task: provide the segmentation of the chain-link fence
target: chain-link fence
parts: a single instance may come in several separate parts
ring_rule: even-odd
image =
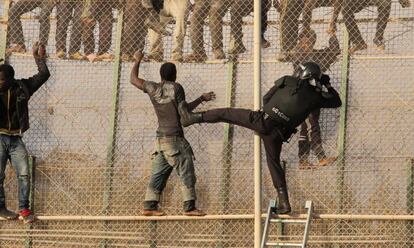
[[[148,96],[129,83],[129,76],[135,51],[145,51],[145,61],[141,66],[140,75],[148,80],[159,81],[159,67],[163,61],[174,61],[177,65],[179,82],[183,85],[188,100],[194,99],[204,92],[215,91],[218,99],[201,106],[197,110],[228,106],[232,107],[253,108],[253,0],[169,0],[159,1],[123,0],[0,0],[1,32],[0,52],[14,66],[17,78],[31,76],[37,70],[29,51],[37,40],[47,45],[51,78],[32,98],[30,104],[31,127],[24,137],[29,153],[36,157],[34,180],[34,210],[37,216],[56,216],[50,220],[39,220],[28,228],[19,222],[1,221],[0,247],[253,247],[254,184],[253,179],[253,133],[242,128],[221,124],[195,125],[185,129],[185,135],[194,150],[197,181],[197,206],[211,216],[208,220],[180,219],[182,212],[181,183],[177,175],[171,175],[161,199],[161,207],[172,219],[158,220],[140,218],[145,193],[151,172],[151,156],[153,152],[157,119]],[[341,0],[324,1],[308,0],[263,0],[262,43],[263,48],[262,92],[266,92],[278,77],[293,74],[300,63],[310,60],[320,63],[341,95],[344,104],[341,108],[314,113],[283,148],[282,157],[285,161],[289,192],[294,211],[304,213],[305,200],[313,200],[317,214],[399,216],[414,215],[413,130],[414,83],[414,11],[408,0]],[[312,224],[309,247],[413,247],[413,221],[406,219],[332,219],[318,219]],[[11,209],[17,210],[17,184],[12,168],[7,166],[5,186],[7,205]],[[276,194],[263,159],[263,211]],[[271,238],[283,234],[289,239],[300,239],[302,228],[287,226],[271,228]],[[132,216],[129,220],[104,219],[112,216]],[[327,167],[315,166],[325,160],[331,162]]]

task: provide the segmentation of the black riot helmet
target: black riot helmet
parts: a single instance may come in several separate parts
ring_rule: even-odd
[[[307,62],[300,65],[301,71],[299,75],[299,78],[303,80],[308,80],[313,79],[317,81],[320,81],[322,74],[320,67],[317,63],[313,62]]]

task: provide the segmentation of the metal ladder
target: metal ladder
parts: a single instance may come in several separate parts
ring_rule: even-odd
[[[267,213],[267,216],[263,232],[262,242],[261,243],[261,248],[278,246],[276,247],[297,247],[306,248],[309,233],[311,217],[312,217],[313,205],[312,201],[306,201],[305,207],[307,210],[307,215],[306,219],[288,219],[272,218],[274,212],[276,212],[276,201],[271,199]],[[268,238],[269,226],[270,223],[282,223],[301,224],[305,224],[303,239],[301,243],[286,242],[280,241],[267,241]]]

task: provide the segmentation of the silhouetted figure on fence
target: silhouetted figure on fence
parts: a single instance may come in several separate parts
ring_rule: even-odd
[[[190,216],[203,216],[205,214],[196,208],[196,192],[195,190],[196,178],[193,161],[193,152],[191,146],[184,137],[184,133],[182,128],[178,111],[178,105],[185,100],[185,93],[181,84],[175,82],[177,73],[175,65],[171,63],[165,63],[160,67],[161,82],[159,83],[148,81],[139,77],[139,67],[143,56],[142,52],[135,55],[137,60],[132,68],[130,80],[132,84],[149,96],[155,110],[158,120],[158,128],[156,134],[156,146],[154,154],[153,152],[151,178],[145,196],[143,215],[153,216],[165,215],[158,208],[160,197],[165,187],[171,172],[175,169],[181,180],[182,184],[182,192],[184,203],[184,214]],[[192,110],[204,101],[209,101],[215,99],[215,95],[212,91],[204,94],[189,104],[189,109]]]
[[[15,52],[18,53],[26,53],[26,48],[21,19],[22,15],[31,11],[39,7],[41,9],[39,17],[40,28],[39,33],[39,39],[40,43],[46,45],[48,42],[50,27],[50,15],[52,11],[56,4],[54,0],[20,0],[13,4],[9,11],[8,39],[10,46],[5,53],[10,54]]]
[[[214,58],[217,59],[225,59],[226,57],[223,48],[223,18],[229,9],[231,18],[230,23],[230,30],[234,45],[229,49],[229,54],[233,55],[237,55],[245,52],[246,50],[242,40],[243,36],[242,28],[243,24],[242,18],[253,12],[253,0],[244,0],[240,1],[232,0],[212,0],[210,14],[209,26],[211,31],[212,46]],[[270,46],[270,43],[265,39],[264,34],[267,29],[267,13],[271,6],[271,2],[268,0],[262,0],[262,44],[265,48]]]
[[[36,43],[33,48],[33,56],[38,68],[38,73],[27,79],[15,79],[14,74],[14,70],[12,66],[5,64],[0,64],[0,140],[0,217],[8,219],[15,219],[19,216],[6,208],[5,194],[3,185],[5,178],[5,171],[8,159],[16,172],[18,183],[19,215],[24,219],[24,223],[31,223],[35,219],[29,207],[29,195],[30,185],[28,157],[28,153],[22,138],[23,133],[29,129],[29,110],[28,103],[30,98],[48,79],[50,75],[46,62],[46,54],[45,47]]]
[[[328,47],[321,49],[316,49],[314,48],[317,38],[316,33],[311,29],[305,29],[299,36],[299,40],[295,48],[293,49],[292,60],[294,71],[294,75],[300,75],[302,70],[301,65],[308,61],[312,61],[316,63],[320,66],[322,73],[326,73],[332,64],[336,62],[341,52],[339,42],[335,35],[331,35]],[[311,112],[307,119],[301,124],[300,129],[298,146],[299,166],[300,169],[314,168],[314,165],[310,163],[308,159],[311,149],[318,159],[319,163],[316,166],[326,166],[337,159],[334,157],[327,157],[324,149],[322,145],[321,131],[319,122],[320,114],[320,109],[318,108]]]
[[[191,4],[188,0],[165,0],[160,10],[160,22],[162,27],[164,31],[168,23],[173,19],[175,20],[175,24],[174,31],[172,35],[172,39],[173,43],[172,48],[172,52],[171,56],[173,61],[182,62],[183,60],[183,52],[184,40],[186,32],[187,22],[189,12]],[[164,57],[164,49],[162,37],[162,34],[151,29],[148,32],[149,36],[150,50],[147,59],[152,60],[159,62],[163,61]]]

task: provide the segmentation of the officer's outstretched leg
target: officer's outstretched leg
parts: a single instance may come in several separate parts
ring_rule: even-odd
[[[246,109],[234,108],[224,108],[212,109],[205,112],[192,113],[192,112],[188,110],[187,103],[183,101],[179,105],[179,109],[178,109],[181,119],[181,124],[185,127],[189,126],[196,123],[216,123],[221,122],[238,125],[261,133],[265,133],[266,131],[262,122],[262,114],[263,113]]]

